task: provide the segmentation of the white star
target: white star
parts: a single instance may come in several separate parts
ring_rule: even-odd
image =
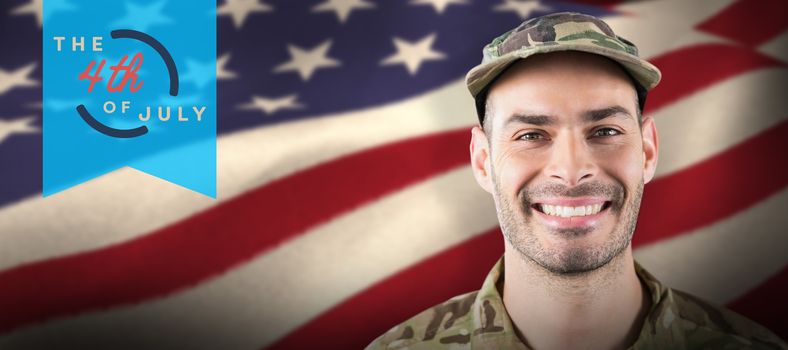
[[[14,8],[10,13],[14,15],[18,15],[31,14],[35,16],[39,27],[43,26],[42,25],[44,14],[44,10],[46,10],[46,17],[48,18],[54,12],[62,10],[71,10],[75,7],[73,5],[64,0],[56,1],[48,1],[46,9],[44,9],[42,3],[43,0],[29,0],[28,4],[21,5]]]
[[[390,65],[399,63],[404,64],[411,75],[415,75],[422,63],[428,60],[440,60],[445,58],[446,54],[430,49],[436,38],[436,34],[433,33],[414,43],[409,42],[397,37],[392,39],[397,50],[397,52],[381,61],[381,65]]]
[[[236,28],[241,28],[246,19],[251,13],[260,12],[269,12],[273,10],[273,7],[258,0],[226,0],[224,4],[217,8],[217,15],[226,15],[228,14],[232,16],[233,22]]]
[[[28,14],[33,14],[36,18],[39,28],[42,24],[43,18],[43,8],[42,4],[43,0],[30,0],[30,2],[26,4],[17,7],[12,10],[11,14],[17,15]]]
[[[216,79],[232,79],[236,77],[236,73],[228,70],[225,67],[231,58],[231,54],[229,52],[224,54],[217,58],[216,65]]]
[[[375,4],[368,3],[363,0],[326,0],[326,1],[317,5],[312,8],[312,12],[319,12],[334,11],[341,23],[345,22],[349,16],[352,10],[357,9],[374,8]]]
[[[32,63],[11,72],[0,69],[0,95],[10,90],[15,87],[24,87],[37,86],[38,82],[29,78],[28,76],[36,68],[36,63]]]
[[[332,43],[330,38],[309,51],[293,45],[288,45],[288,50],[291,56],[291,60],[279,65],[273,69],[273,72],[278,72],[297,71],[304,81],[308,81],[314,72],[318,69],[324,67],[334,67],[342,65],[339,61],[326,56],[329,49]]]
[[[36,119],[32,116],[27,117],[19,118],[16,119],[8,120],[0,119],[0,144],[7,138],[13,134],[18,133],[31,133],[38,132],[39,128],[30,124]]]
[[[238,106],[238,108],[246,110],[259,109],[267,115],[270,115],[280,110],[287,109],[298,109],[306,107],[297,101],[297,95],[293,94],[289,95],[277,98],[269,98],[257,96],[258,95],[252,96],[252,102]]]
[[[533,11],[548,11],[552,9],[547,6],[543,5],[537,0],[533,1],[529,0],[504,0],[504,2],[494,7],[494,10],[499,11],[509,11],[516,12],[521,19],[526,19],[530,16]]]
[[[451,4],[468,4],[468,0],[413,0],[409,3],[412,5],[432,5],[435,10],[439,14],[443,13],[446,8]]]

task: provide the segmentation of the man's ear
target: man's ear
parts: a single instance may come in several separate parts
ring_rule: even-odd
[[[486,133],[482,130],[480,126],[474,126],[471,131],[470,153],[471,165],[475,179],[482,188],[489,193],[492,193],[492,181],[490,167],[490,153],[489,142]]]
[[[643,119],[641,132],[642,136],[644,159],[644,177],[643,179],[644,183],[648,183],[653,179],[657,166],[659,145],[656,124],[652,117],[648,117],[644,116]]]

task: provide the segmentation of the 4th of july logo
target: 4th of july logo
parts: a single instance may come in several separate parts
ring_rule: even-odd
[[[44,60],[44,158],[43,194],[48,196],[124,166],[128,166],[215,198],[216,194],[216,99],[215,70],[185,73],[191,76],[201,75],[202,79],[187,82],[180,79],[182,67],[215,67],[215,1],[161,2],[156,15],[167,20],[153,23],[142,13],[129,13],[124,17],[117,17],[130,7],[120,2],[82,0],[77,14],[66,17],[44,16],[43,52]],[[187,65],[189,61],[203,63]],[[48,0],[45,5],[57,0]]]

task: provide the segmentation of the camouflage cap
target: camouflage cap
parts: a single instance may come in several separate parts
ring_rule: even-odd
[[[561,12],[530,19],[524,22],[516,28],[501,35],[484,47],[482,62],[470,70],[466,76],[466,83],[470,92],[475,99],[479,121],[483,121],[486,96],[490,85],[503,71],[516,61],[538,54],[561,51],[578,51],[601,55],[618,62],[625,70],[635,83],[642,109],[646,92],[657,85],[661,77],[660,70],[650,63],[638,57],[637,46],[625,39],[616,35],[608,25],[600,19],[586,14],[566,12]]]

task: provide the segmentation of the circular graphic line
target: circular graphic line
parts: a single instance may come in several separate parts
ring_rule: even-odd
[[[172,96],[177,96],[179,89],[179,80],[177,70],[175,63],[167,49],[157,40],[149,35],[135,30],[123,29],[110,31],[112,39],[123,38],[135,39],[147,44],[155,50],[164,61],[168,71],[170,82],[169,94]],[[131,138],[140,136],[145,134],[149,131],[146,125],[131,129],[118,129],[110,127],[100,122],[93,117],[84,105],[80,104],[76,109],[78,113],[87,124],[96,130],[108,136],[119,138]]]
[[[147,34],[139,31],[127,29],[111,30],[111,36],[113,39],[124,38],[135,39],[143,42],[147,44],[157,51],[164,61],[168,70],[170,81],[170,87],[169,92],[171,96],[177,96],[179,89],[179,79],[176,65],[169,52],[159,41]]]
[[[84,105],[80,104],[76,109],[78,113],[87,124],[96,130],[108,136],[119,138],[131,138],[140,136],[145,134],[149,131],[146,125],[131,129],[118,129],[110,127],[102,123],[95,119],[85,107]]]

